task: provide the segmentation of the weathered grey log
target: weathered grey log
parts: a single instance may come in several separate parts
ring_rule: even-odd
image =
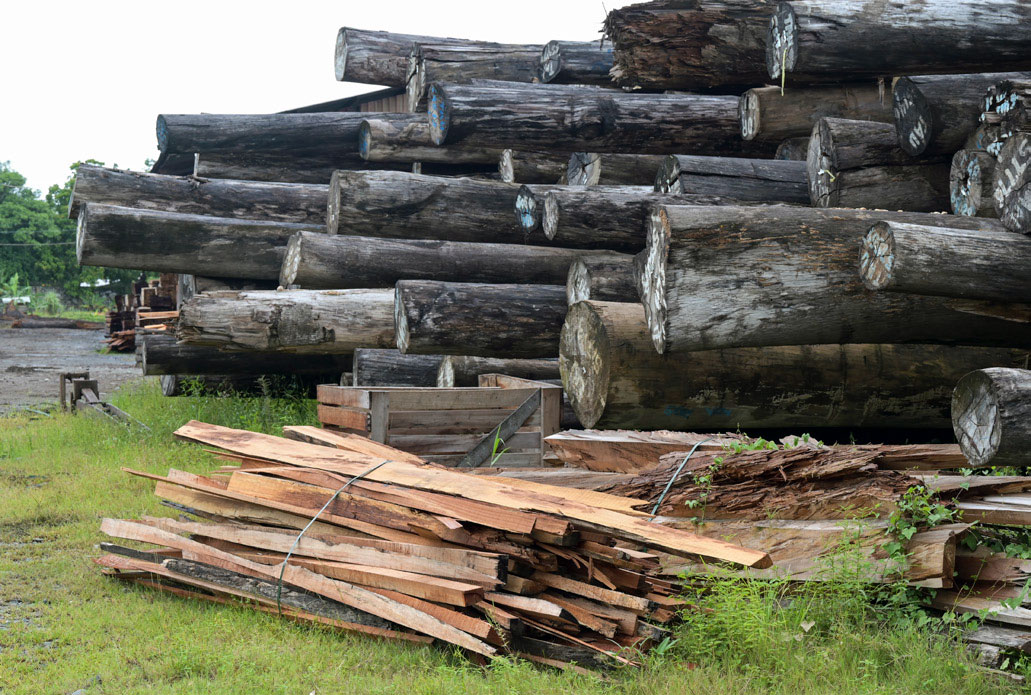
[[[1024,467],[1031,464],[1031,370],[995,367],[971,372],[962,378],[956,386],[952,399],[952,423],[957,440],[963,453],[973,466],[1011,466]]]
[[[639,302],[639,294],[635,280],[633,256],[621,254],[617,256],[603,257],[581,256],[573,262],[569,270],[566,287],[567,302],[570,306],[578,302],[590,300],[621,302]]]
[[[240,219],[155,211],[88,203],[80,209],[76,242],[78,264],[249,279],[277,279],[289,238],[298,231],[322,232],[322,228],[314,225]]]
[[[471,387],[479,385],[478,377],[482,374],[502,374],[514,377],[536,380],[551,380],[559,378],[558,358],[518,359],[448,355],[443,357],[437,372],[436,387]]]
[[[368,162],[467,164],[494,165],[503,151],[497,148],[440,147],[433,144],[430,138],[427,120],[424,114],[391,114],[389,118],[378,116],[369,116],[359,125],[358,144],[358,153],[362,159]]]
[[[340,374],[351,370],[351,355],[330,354],[326,355],[310,355],[301,361],[291,354],[276,352],[230,352],[211,347],[181,344],[171,335],[137,335],[137,351],[142,372],[145,376],[183,374],[202,376],[214,375],[293,374],[335,374],[333,381],[338,380]]]
[[[815,345],[728,349],[661,355],[655,352],[641,304],[591,301],[571,305],[561,336],[560,363],[565,391],[584,427],[607,429],[662,429],[707,431],[736,428],[839,427],[943,428],[949,423],[949,389],[963,373],[981,366],[1018,363],[1027,353],[1007,349],[918,345]]]
[[[568,152],[582,151],[666,154],[672,151],[687,151],[708,155],[774,151],[772,146],[744,142],[740,139],[736,97],[718,96],[627,93],[588,87],[570,87],[558,85],[469,86],[435,83],[429,87],[429,119],[432,138],[435,144],[478,146],[498,145],[535,151]]]
[[[498,170],[502,181],[510,183],[531,184],[556,184],[563,183],[563,179],[566,173],[567,158],[563,155],[556,155],[533,152],[523,152],[508,148],[501,151],[498,161]]]
[[[821,87],[797,88],[782,91],[779,87],[769,86],[750,89],[741,96],[739,102],[740,135],[746,140],[782,141],[789,138],[809,135],[817,121],[823,117],[831,117],[888,123],[892,123],[892,106],[883,89],[872,81],[867,83],[850,83]]]
[[[462,44],[419,42],[412,47],[409,53],[406,77],[406,93],[409,112],[415,113],[426,110],[427,88],[431,83],[468,83],[474,80],[493,80],[505,82],[530,83],[537,79],[539,57],[542,47],[538,44],[503,44],[484,42],[473,42]]]
[[[408,57],[413,45],[417,43],[469,43],[463,39],[404,34],[382,31],[363,30],[350,27],[342,27],[338,32],[335,49],[335,75],[337,80],[402,88],[406,87]]]
[[[594,186],[599,185],[628,185],[645,186],[653,184],[656,173],[664,160],[664,155],[605,154],[597,153],[576,152],[569,156],[566,179],[570,185]]]
[[[278,280],[257,280],[233,278],[219,278],[182,273],[177,274],[176,311],[180,308],[183,303],[194,296],[203,292],[230,290],[238,291],[245,290],[269,290],[276,289],[278,285]]]
[[[597,41],[579,42],[552,40],[543,46],[539,55],[538,78],[542,83],[571,84],[591,84],[611,86],[610,70],[613,66],[613,48]]]
[[[878,222],[871,227],[864,239],[859,258],[859,273],[868,289],[1005,302],[1031,302],[1031,238],[1008,231],[960,230],[893,222]]]
[[[354,351],[353,386],[393,386],[432,387],[437,385],[437,374],[443,357],[435,355],[405,355],[394,349],[382,349],[360,348]]]
[[[391,286],[403,279],[444,281],[448,282],[537,284],[554,285],[565,282],[569,267],[576,258],[584,254],[607,258],[615,255],[607,251],[591,251],[516,244],[499,244],[408,239],[396,239],[315,233],[300,233],[289,240],[279,281],[282,286],[298,285],[307,289],[329,289]]]
[[[353,154],[357,152],[359,126],[366,116],[361,113],[346,112],[342,113],[260,114],[162,114],[157,117],[158,150],[176,153],[230,152],[288,152],[295,156],[304,153],[324,155],[331,153]]]
[[[844,76],[854,80],[899,75],[954,74],[1031,69],[1031,36],[1024,29],[1031,20],[1031,7],[1021,0],[996,0],[988,11],[980,0],[964,0],[916,5],[899,0],[858,6],[848,0],[808,0],[804,2],[779,2],[772,12],[766,42],[766,62],[769,77],[777,83],[782,81],[782,70],[786,72],[788,85],[841,82]]]
[[[202,153],[197,155],[193,175],[201,178],[296,183],[306,183],[326,185],[336,170],[381,170],[408,171],[411,165],[407,163],[385,162],[367,162],[356,153],[322,156],[315,154],[293,156],[288,153]]]
[[[576,193],[586,191],[586,187],[578,186],[554,185],[524,185],[517,196],[515,207],[515,214],[528,239],[539,239],[546,211],[546,194],[553,191],[568,191]],[[591,189],[596,193],[602,195],[610,193],[618,195],[628,194],[635,195],[644,195],[650,192],[646,187],[610,186]]]
[[[884,123],[825,118],[819,121],[812,131],[807,159],[809,191],[812,205],[822,207],[873,208],[921,212],[949,210],[949,164],[940,157],[914,159],[899,148],[894,127]]]
[[[968,149],[986,152],[996,159],[1009,135],[1009,131],[1004,133],[1000,125],[996,122],[982,123],[973,131],[964,144],[964,149]]]
[[[745,201],[794,203],[808,205],[810,200],[805,163],[796,161],[684,155],[670,155],[665,158],[656,175],[654,187],[656,192],[676,194],[709,195]]]
[[[931,154],[951,155],[961,148],[973,130],[977,128],[983,105],[986,89],[1000,81],[1025,75],[1025,73],[978,73],[961,75],[927,75],[900,77],[893,83],[892,96],[894,120],[899,145],[906,153],[916,156]]]
[[[961,149],[954,154],[950,169],[950,203],[953,214],[966,216],[999,217],[994,205],[993,196],[994,170],[996,165],[996,158],[987,152],[969,149]]]
[[[768,81],[763,68],[765,35],[769,17],[768,5],[747,0],[693,0],[688,2],[640,3],[609,12],[603,29],[615,48],[612,79],[622,86],[656,89],[689,89],[734,86],[746,88]]]
[[[811,138],[808,135],[804,137],[789,138],[781,142],[778,146],[773,158],[777,160],[802,161],[806,161],[808,153],[809,143]]]
[[[961,229],[1005,231],[997,221],[982,218],[840,209],[828,210],[788,206],[739,206],[701,207],[660,205],[648,222],[648,257],[642,281],[642,298],[657,351],[678,352],[735,347],[845,343],[896,343],[913,342],[1022,347],[1031,345],[1031,326],[962,312],[962,300],[872,291],[864,287],[856,268],[863,237],[873,222],[894,221]]]
[[[318,384],[338,383],[340,373],[320,375],[248,374],[238,375],[190,375],[168,374],[159,376],[162,395],[166,397],[193,396],[258,396],[315,398]]]
[[[76,217],[82,204],[93,203],[170,212],[299,223],[321,224],[324,220],[328,194],[328,185],[275,183],[229,180],[209,180],[134,172],[87,165],[82,165],[76,171],[74,186],[69,206],[69,217]]]
[[[992,200],[1002,222],[1012,231],[1031,232],[1031,227],[1027,224],[1031,221],[1027,189],[1031,183],[1031,132],[1016,132],[1007,138],[999,152],[993,176]]]
[[[351,354],[358,347],[390,348],[395,340],[393,317],[393,291],[388,288],[323,291],[299,290],[255,292],[215,292],[196,296],[183,305],[179,317],[177,335],[180,340],[193,345],[208,345],[230,350],[308,354]]]
[[[195,154],[174,154],[162,152],[152,166],[149,173],[176,176],[187,176],[194,173],[195,163]]]
[[[554,356],[557,352],[559,335],[566,310],[565,286],[542,285],[444,283],[429,281],[403,280],[396,283],[395,321],[398,349],[405,354],[463,354],[482,357],[533,358]]]
[[[360,172],[341,171],[334,173],[330,184],[327,223],[328,233],[407,239],[434,239],[444,241],[457,241],[519,244],[525,242],[525,233],[513,213],[520,188],[517,184],[461,178],[445,179],[437,177],[397,172]],[[546,239],[538,242],[547,245]]]

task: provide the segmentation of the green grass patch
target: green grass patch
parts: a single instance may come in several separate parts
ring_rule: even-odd
[[[61,414],[34,420],[24,414],[0,419],[0,693],[4,695],[71,692],[102,693],[403,693],[407,695],[473,693],[608,693],[736,695],[743,693],[911,693],[990,694],[1012,692],[1014,688],[976,670],[956,640],[873,611],[860,586],[846,580],[809,585],[799,594],[783,583],[719,580],[693,598],[714,612],[693,614],[659,653],[646,657],[643,669],[612,674],[606,679],[538,669],[515,659],[500,659],[482,671],[449,650],[395,643],[296,624],[240,607],[208,605],[125,585],[102,576],[90,558],[99,555],[100,518],[174,514],[152,495],[153,483],[121,473],[122,466],[158,473],[173,467],[204,473],[220,464],[198,446],[175,441],[170,433],[190,418],[277,434],[283,424],[316,424],[314,402],[300,399],[213,397],[163,398],[153,380],[123,388],[112,401],[150,427],[130,429],[90,417]]]

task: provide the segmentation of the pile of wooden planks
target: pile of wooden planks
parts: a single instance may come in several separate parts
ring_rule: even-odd
[[[177,305],[178,279],[175,274],[163,273],[159,278],[148,281],[143,274],[133,283],[131,294],[115,296],[115,311],[106,314],[107,344],[109,349],[118,352],[131,352],[137,349],[137,334],[152,334],[170,332],[178,317]]]

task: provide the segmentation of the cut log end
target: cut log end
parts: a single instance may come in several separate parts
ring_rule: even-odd
[[[502,181],[508,183],[515,183],[515,173],[513,159],[513,150],[509,148],[503,150],[499,158],[499,163],[498,170]]]
[[[540,202],[531,189],[527,186],[523,185],[518,192],[515,205],[515,215],[520,225],[525,232],[529,233],[538,229],[541,222],[542,211]]]
[[[1002,431],[998,399],[991,379],[983,369],[970,373],[961,379],[954,390],[952,402],[952,415],[954,431],[963,453],[973,466],[983,466],[993,459],[1000,446]]]
[[[283,288],[295,284],[302,254],[303,234],[298,233],[294,235],[289,239],[285,253],[279,279],[279,283]]]
[[[158,115],[156,122],[156,132],[158,149],[162,152],[166,151],[168,144],[168,130],[166,120],[164,115]]]
[[[542,49],[540,59],[538,77],[542,83],[547,83],[552,81],[562,70],[562,60],[560,42],[553,40],[547,43]]]
[[[758,97],[751,89],[743,94],[739,100],[738,110],[739,116],[741,135],[744,140],[752,140],[758,135],[760,128],[760,106]]]
[[[567,185],[578,185],[583,186],[596,185],[600,178],[600,157],[596,153],[578,152],[571,155],[567,169]]]
[[[1015,194],[1020,189],[1031,182],[1031,133],[1021,132],[1016,132],[1006,139],[999,151],[993,182],[993,197],[992,202],[995,210],[1002,214],[1011,195]]]
[[[437,387],[446,388],[454,387],[455,383],[455,370],[452,358],[451,356],[443,356],[437,372]]]
[[[893,86],[893,116],[899,145],[904,151],[913,156],[918,156],[924,153],[933,138],[933,125],[931,111],[926,99],[917,85],[907,77],[900,77]]]
[[[397,348],[402,354],[406,354],[409,346],[410,338],[410,332],[407,315],[404,304],[403,292],[401,288],[396,288],[394,295],[394,317],[396,344]]]
[[[655,192],[665,193],[680,194],[684,193],[683,187],[679,179],[680,171],[679,161],[676,155],[670,155],[664,158],[656,174],[654,185]]]
[[[798,25],[794,10],[788,2],[779,2],[776,9],[771,17],[767,32],[766,49],[766,63],[769,75],[774,80],[781,80],[782,72],[789,73],[794,69],[798,53]]]
[[[590,299],[590,282],[589,271],[586,264],[582,258],[577,258],[570,266],[566,287],[567,295],[567,301],[570,306],[583,301]]]
[[[543,231],[547,239],[554,240],[558,230],[561,213],[557,195],[553,192],[548,192],[545,196],[543,209],[542,224]]]
[[[371,126],[367,121],[363,121],[359,126],[358,137],[358,153],[362,159],[368,161],[372,135],[371,132]]]
[[[991,197],[992,174],[994,170],[995,158],[986,152],[974,150],[958,150],[953,158],[950,171],[950,203],[953,214],[964,216],[979,216],[986,217],[995,215]]]
[[[570,307],[561,333],[559,366],[566,395],[584,428],[591,428],[599,421],[605,409],[608,390],[609,366],[604,325],[591,303],[581,302]]]
[[[814,128],[808,147],[807,158],[807,176],[811,202],[814,207],[836,207],[837,200],[833,159],[834,145],[832,136],[826,122],[821,120]]]
[[[884,222],[878,222],[872,226],[864,238],[860,253],[859,264],[859,272],[865,286],[872,290],[882,290],[892,285],[895,256],[895,246],[893,234],[890,225]]]
[[[443,145],[446,141],[449,127],[450,113],[445,93],[441,86],[434,84],[429,87],[427,101],[431,140],[436,145]]]
[[[659,353],[664,354],[666,350],[666,321],[667,311],[665,287],[666,283],[666,263],[668,254],[670,237],[670,224],[663,208],[657,207],[652,211],[647,224],[647,242],[644,268],[640,278],[640,293],[653,343]]]
[[[339,226],[339,217],[341,202],[341,173],[347,174],[344,172],[334,172],[331,177],[327,201],[327,206],[326,229],[327,233],[333,235],[338,234]]]
[[[342,27],[338,32],[336,40],[334,56],[334,63],[335,79],[338,81],[345,81],[347,56],[347,27]]]
[[[78,265],[84,265],[88,259],[86,251],[86,244],[88,221],[88,214],[89,206],[85,205],[80,208],[76,229],[76,256]]]
[[[1031,183],[1028,183],[1010,194],[1007,198],[1000,216],[1000,220],[1009,230],[1026,234],[1031,234]]]
[[[406,100],[408,113],[416,113],[425,93],[426,86],[425,81],[425,71],[424,62],[417,46],[414,46],[408,58],[408,63],[406,75]]]

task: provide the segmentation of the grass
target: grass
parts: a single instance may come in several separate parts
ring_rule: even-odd
[[[716,612],[691,616],[672,641],[638,671],[614,673],[608,680],[536,668],[518,660],[500,659],[483,671],[448,650],[399,644],[299,625],[237,607],[207,605],[125,585],[103,577],[89,559],[99,554],[99,520],[105,516],[171,515],[152,495],[152,483],[120,473],[121,466],[162,473],[172,466],[199,472],[211,470],[217,462],[195,445],[176,442],[170,432],[190,418],[275,433],[282,424],[314,424],[314,407],[310,401],[203,397],[164,399],[153,381],[123,388],[113,402],[153,428],[149,434],[85,416],[60,415],[32,420],[23,414],[0,420],[0,694],[68,693],[84,687],[86,693],[359,693],[605,693],[737,695],[743,693],[911,693],[990,694],[1012,692],[1014,687],[975,670],[957,642],[908,624],[887,626],[849,581],[807,586],[805,593],[788,595],[786,584],[720,581],[698,599]]]

